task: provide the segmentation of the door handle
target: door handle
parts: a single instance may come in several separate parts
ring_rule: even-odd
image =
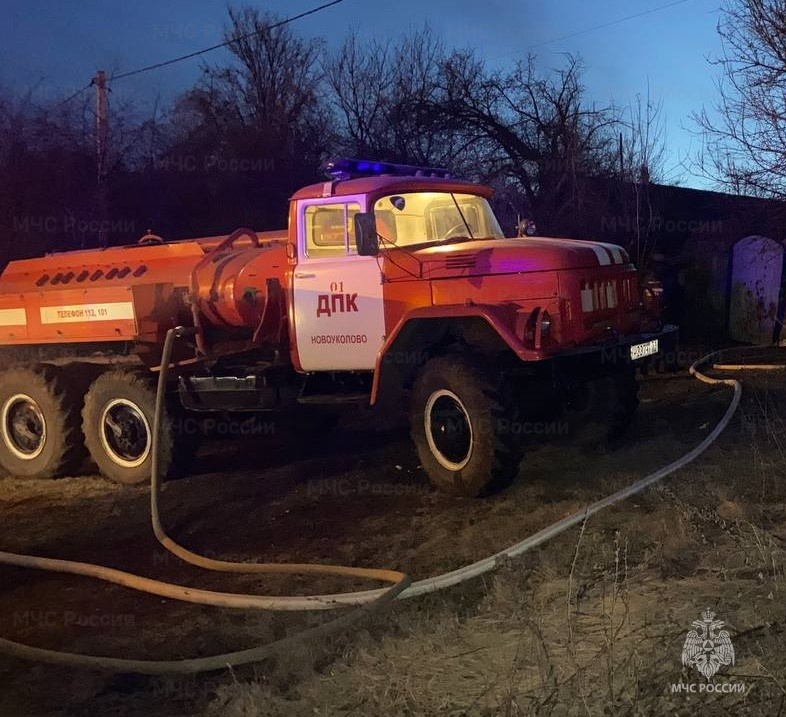
[[[300,279],[304,279],[313,278],[317,277],[315,273],[295,272],[294,277]]]

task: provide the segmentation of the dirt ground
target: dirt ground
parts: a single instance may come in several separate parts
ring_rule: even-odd
[[[744,376],[743,408],[717,444],[690,466],[634,498],[605,511],[493,573],[433,595],[401,602],[355,629],[253,666],[193,677],[164,678],[105,674],[36,664],[0,656],[0,713],[7,715],[657,715],[781,715],[786,701],[784,541],[786,534],[786,384],[782,373]],[[684,454],[708,434],[722,414],[732,392],[682,377],[645,380],[641,408],[629,440],[612,451],[585,452],[564,439],[541,442],[528,450],[516,484],[500,495],[473,501],[446,497],[429,489],[405,431],[356,416],[320,440],[290,437],[268,425],[257,434],[210,442],[201,448],[195,475],[165,484],[163,513],[170,533],[193,550],[228,560],[321,562],[400,569],[419,579],[464,565],[505,547]],[[265,643],[328,618],[324,616],[222,610],[177,602],[82,578],[0,566],[0,635],[31,644],[72,651],[151,659],[201,656]],[[148,489],[115,486],[94,476],[45,481],[0,480],[0,549],[97,563],[179,583],[228,591],[291,594],[355,588],[339,580],[219,575],[185,565],[158,546],[148,524]],[[711,680],[716,692],[674,693],[672,685],[708,684],[696,670],[682,666],[681,649],[693,621],[708,607],[726,624],[736,657]]]

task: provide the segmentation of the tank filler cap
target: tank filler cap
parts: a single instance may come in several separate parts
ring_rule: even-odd
[[[160,236],[153,233],[151,229],[148,229],[146,234],[139,239],[137,243],[138,245],[161,244],[165,243],[164,239]]]

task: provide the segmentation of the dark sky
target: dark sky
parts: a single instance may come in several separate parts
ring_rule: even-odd
[[[580,0],[483,0],[347,0],[342,4],[296,23],[292,28],[304,36],[323,36],[336,47],[351,28],[368,37],[392,38],[428,22],[452,46],[474,46],[492,63],[512,62],[533,50],[544,68],[560,67],[563,53],[578,53],[585,59],[587,95],[594,101],[628,106],[638,93],[663,98],[669,149],[664,178],[693,186],[705,185],[680,167],[680,161],[699,143],[689,130],[689,113],[715,101],[714,71],[704,59],[720,52],[716,30],[719,0],[679,0],[666,7],[668,0],[606,0],[601,4]],[[120,73],[221,42],[227,2],[171,0],[104,0],[1,0],[3,22],[0,28],[0,84],[22,93],[35,86],[37,98],[61,99],[87,83],[98,67]],[[194,59],[118,83],[113,89],[113,102],[129,96],[147,104],[158,92],[165,100],[189,86],[198,76],[200,60]],[[268,0],[249,3],[282,16],[292,15],[320,4],[322,0]],[[227,57],[221,49],[207,56],[212,63]],[[615,21],[657,8],[661,9],[621,22]]]

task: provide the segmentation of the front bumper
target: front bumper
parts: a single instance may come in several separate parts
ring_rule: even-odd
[[[606,341],[576,348],[568,353],[575,355],[599,354],[609,361],[634,363],[639,366],[641,360],[663,358],[668,354],[676,351],[678,334],[678,327],[671,325],[664,325],[660,330],[652,332],[646,332],[628,335],[614,335]],[[640,359],[631,354],[631,348],[653,343],[657,342],[656,350],[647,352]]]
[[[625,335],[613,335],[606,341],[584,346],[576,347],[553,358],[563,373],[601,374],[614,372],[626,367],[643,368],[657,362],[669,363],[677,354],[678,327],[671,325],[665,325],[656,331]]]

